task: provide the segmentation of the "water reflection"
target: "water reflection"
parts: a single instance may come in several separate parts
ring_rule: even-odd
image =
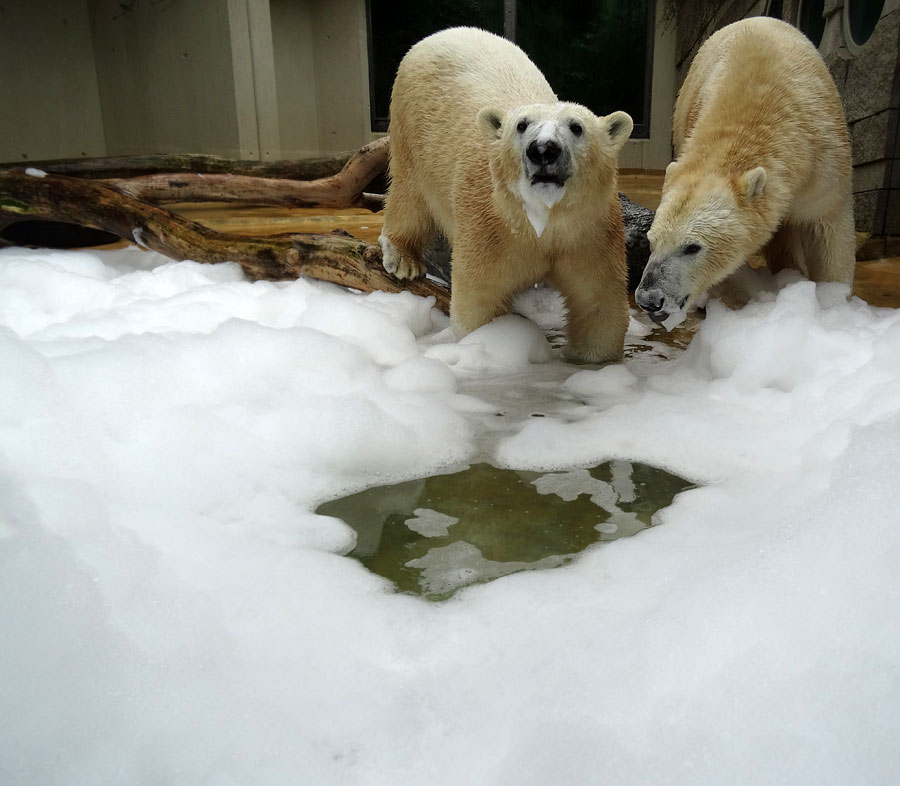
[[[645,465],[623,461],[611,461],[594,468],[548,473],[502,469],[481,463],[459,472],[373,488],[321,505],[316,512],[342,519],[358,532],[357,546],[349,555],[358,559],[372,571],[391,580],[400,591],[420,594],[435,601],[448,597],[458,588],[523,570],[556,567],[570,561],[574,555],[593,543],[629,536],[651,525],[654,512],[669,505],[676,494],[693,486],[689,482],[667,472]]]

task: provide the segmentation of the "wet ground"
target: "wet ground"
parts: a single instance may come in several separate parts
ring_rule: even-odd
[[[380,233],[383,219],[381,214],[358,208],[338,210],[324,210],[320,208],[290,208],[225,205],[217,203],[200,203],[170,206],[184,216],[198,221],[221,231],[248,234],[272,234],[284,232],[329,232],[335,229],[342,229],[368,242],[376,243]],[[854,293],[872,305],[882,307],[900,307],[900,257],[861,261],[857,264]],[[631,200],[652,210],[658,207],[663,176],[655,174],[625,174],[619,176],[619,188]],[[858,238],[860,246],[865,239],[861,234]]]

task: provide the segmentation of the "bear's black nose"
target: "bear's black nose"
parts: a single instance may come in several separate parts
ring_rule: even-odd
[[[638,306],[650,315],[652,320],[654,314],[661,313],[665,303],[665,298],[662,292],[658,289],[650,289],[640,286],[635,293],[635,300]]]
[[[557,161],[561,152],[561,148],[559,144],[552,140],[548,140],[543,142],[533,141],[526,147],[526,154],[529,160],[536,165],[547,166]]]

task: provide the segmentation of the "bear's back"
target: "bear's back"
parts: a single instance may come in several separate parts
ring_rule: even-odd
[[[393,93],[433,95],[436,101],[442,99],[454,108],[467,107],[477,113],[482,107],[494,105],[504,109],[527,104],[557,102],[556,96],[541,72],[522,50],[508,40],[483,30],[469,27],[459,27],[444,30],[427,37],[412,47],[400,63]]]
[[[768,17],[754,17],[731,24],[714,33],[700,48],[679,94],[674,117],[674,141],[677,155],[692,134],[701,114],[716,115],[703,121],[712,127],[725,122],[746,122],[756,124],[759,131],[763,131],[765,125],[792,122],[802,124],[802,134],[830,141],[836,132],[840,136],[844,123],[839,95],[827,68],[817,50],[803,33],[787,23]]]

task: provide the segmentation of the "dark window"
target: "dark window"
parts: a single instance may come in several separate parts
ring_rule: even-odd
[[[648,0],[557,0],[551,5],[544,0],[519,0],[517,12],[517,43],[539,67],[560,99],[583,104],[600,116],[619,109],[628,112],[635,122],[635,137],[649,137],[649,83],[653,34],[653,13],[648,11]]]
[[[634,137],[649,137],[650,78],[652,71],[653,14],[651,0],[557,0],[553,3],[525,0],[368,0],[371,108],[373,131],[387,131],[390,92],[399,62],[412,45],[433,32],[453,26],[470,24],[514,39],[543,72],[560,99],[584,104],[599,115],[620,109],[629,112],[635,123]]]
[[[861,46],[869,40],[881,16],[884,5],[884,0],[844,0],[848,4],[846,11],[849,33],[855,45]]]
[[[399,63],[411,46],[427,36],[442,29],[458,26],[474,26],[502,35],[503,31],[503,0],[367,0],[368,24],[371,117],[373,131],[387,131],[391,90]]]
[[[798,12],[798,27],[812,42],[817,48],[821,42],[823,36],[825,24],[824,14],[824,0],[802,0]]]

